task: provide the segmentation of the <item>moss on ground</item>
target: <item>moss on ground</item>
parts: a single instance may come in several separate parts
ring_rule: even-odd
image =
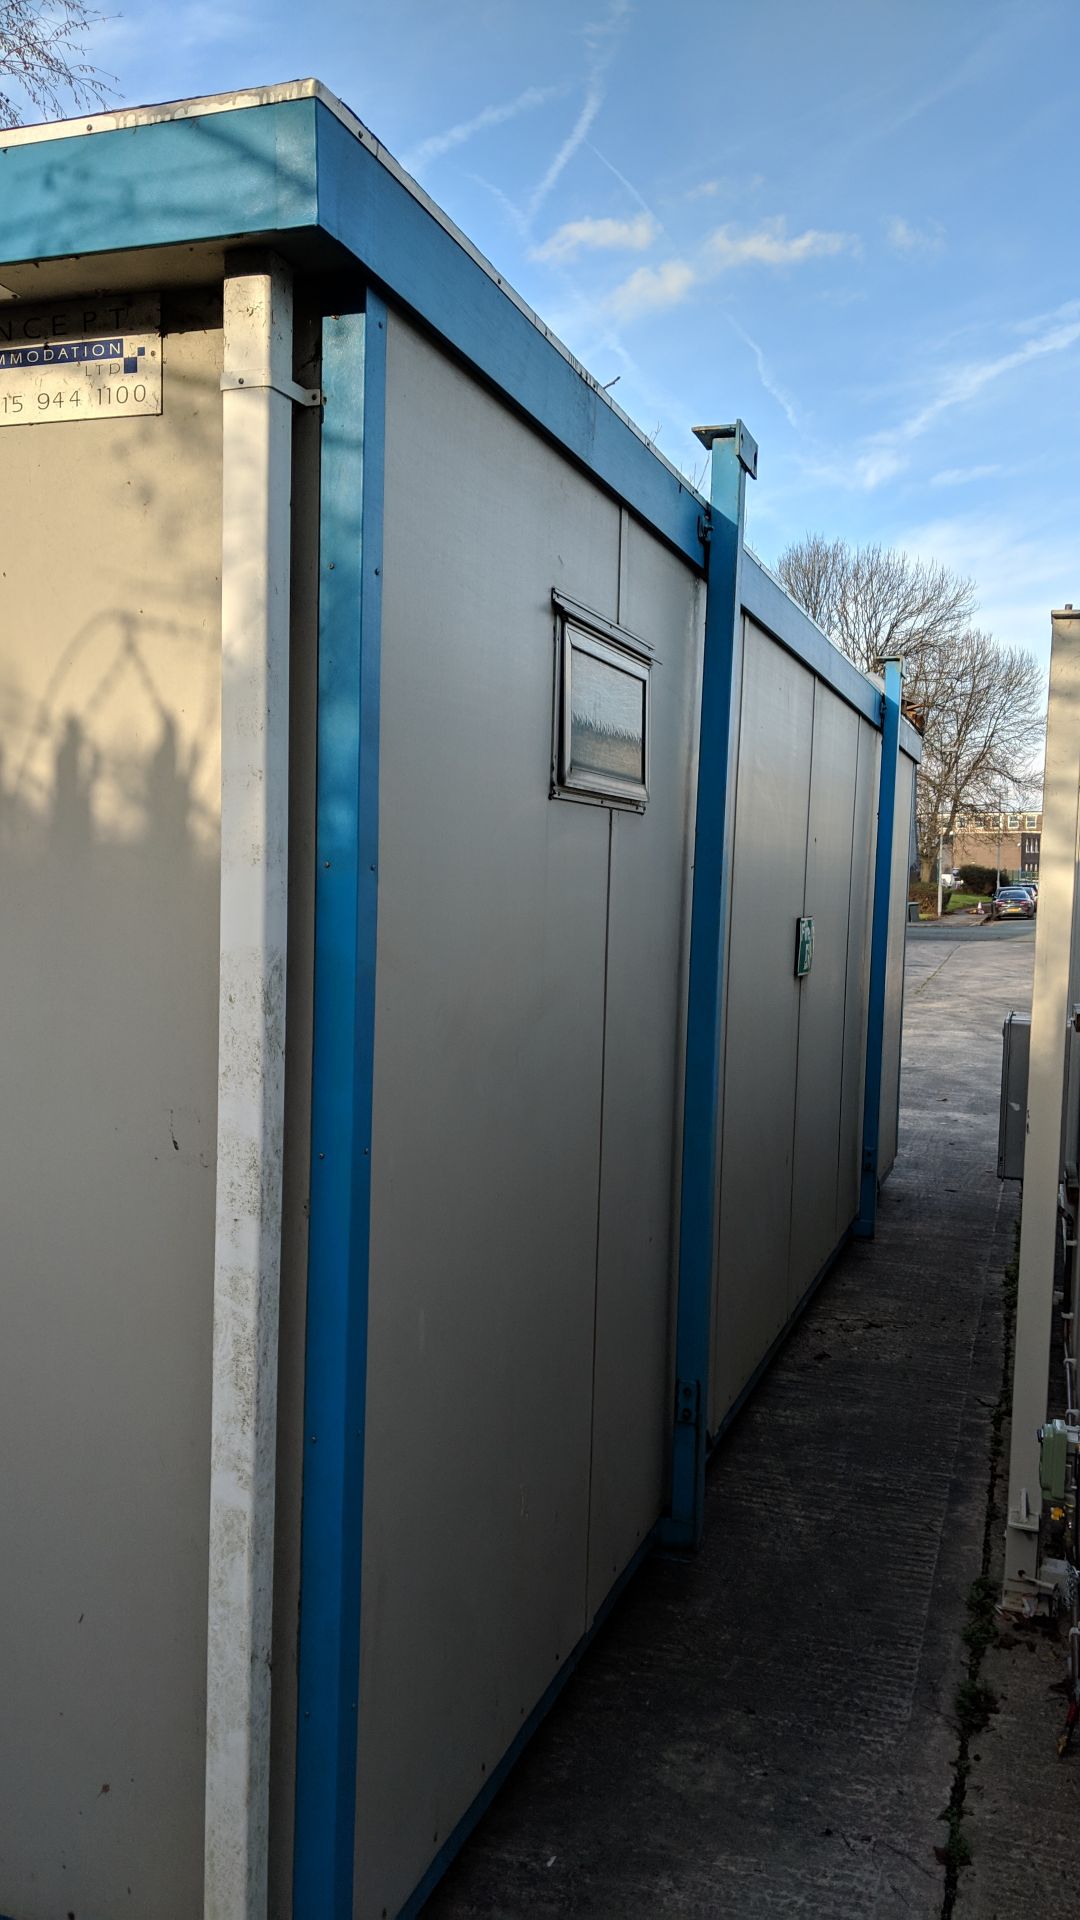
[[[989,1467],[980,1572],[970,1587],[967,1602],[967,1617],[962,1636],[967,1652],[967,1669],[953,1700],[959,1738],[949,1802],[940,1817],[948,1830],[944,1845],[937,1850],[946,1872],[940,1920],[952,1920],[962,1872],[972,1863],[973,1846],[964,1826],[968,1780],[972,1769],[971,1741],[985,1729],[999,1702],[993,1690],[981,1676],[984,1658],[997,1637],[998,1584],[990,1572],[998,1487],[1002,1470],[1005,1428],[1011,1406],[1011,1387],[1018,1279],[1019,1226],[1017,1222],[1014,1254],[1001,1279],[1001,1302],[1003,1325],[1001,1385],[991,1418]]]

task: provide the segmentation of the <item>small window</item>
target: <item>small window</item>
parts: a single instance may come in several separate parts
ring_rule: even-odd
[[[1025,828],[1033,832],[1038,830],[1038,815],[1035,813],[1030,813],[1025,816]]]
[[[555,790],[643,808],[648,798],[650,660],[566,616],[562,621],[560,648],[560,692]]]

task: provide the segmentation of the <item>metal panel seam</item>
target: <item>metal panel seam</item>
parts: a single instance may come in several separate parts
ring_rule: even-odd
[[[387,313],[381,300],[369,295],[364,314],[337,315],[324,321],[323,384],[326,400],[321,471],[316,922],[310,1238],[306,1356],[294,1920],[345,1920],[353,1908],[358,1711],[377,896],[381,582]]]
[[[856,830],[858,818],[859,783],[859,762],[863,749],[864,733],[860,722],[856,744],[855,775],[852,787],[852,817],[849,850],[848,901],[846,924],[847,932],[841,1024],[842,1045],[841,1052],[841,1122],[837,1138],[836,1181],[834,1191],[834,1223],[839,1214],[843,1140],[844,1056],[848,1034],[848,1007],[851,983],[851,917],[856,849]]]
[[[740,778],[745,714],[746,615],[741,608],[738,615],[739,642],[733,668],[732,692],[733,724],[729,844],[731,865],[727,911],[723,930],[722,979],[726,984],[730,975],[732,934],[740,892],[735,857],[741,826],[740,808],[746,805]],[[719,1358],[720,1319],[719,1300],[722,1221],[721,1208],[725,1152],[725,1100],[729,1059],[730,1017],[727,993],[721,996],[718,1086],[717,1136],[713,1204],[713,1241],[711,1253],[712,1321],[710,1333],[710,1404],[705,1413],[706,1446],[711,1442],[709,1423],[712,1390]]]
[[[795,1173],[798,1143],[800,1058],[806,978],[801,976],[796,982],[796,1011],[793,1074],[794,1079],[788,1189],[787,1230],[785,1273],[790,1284],[795,1198]],[[803,916],[808,912],[806,894],[814,792],[814,771],[819,679],[815,676],[812,683],[810,737],[810,751],[807,774],[806,805],[806,826],[804,840],[802,906]]]
[[[732,812],[733,685],[741,631],[741,575],[747,470],[742,423],[712,433],[712,503],[700,717],[689,976],[676,1345],[676,1399],[672,1455],[671,1514],[661,1526],[666,1544],[697,1548],[703,1532],[705,1447],[711,1365],[713,1264],[725,946],[731,875],[729,834]]]
[[[902,670],[899,660],[885,661],[881,753],[871,941],[871,964],[867,1019],[867,1048],[863,1123],[863,1146],[859,1213],[853,1230],[858,1238],[873,1238],[876,1221],[883,1057],[892,871],[901,710]]]
[[[604,981],[602,1015],[599,1105],[599,1138],[597,1146],[596,1223],[593,1288],[592,1352],[588,1473],[586,1508],[586,1543],[584,1577],[583,1620],[587,1629],[591,1573],[593,1473],[596,1441],[597,1346],[598,1341],[601,1243],[603,1212],[605,1085],[606,1075],[612,879],[614,858],[614,810],[609,810],[603,976]]]

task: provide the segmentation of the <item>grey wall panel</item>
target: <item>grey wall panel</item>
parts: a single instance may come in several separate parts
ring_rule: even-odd
[[[813,676],[750,621],[746,619],[727,982],[728,1002],[724,1072],[720,1206],[711,1426],[715,1428],[788,1318],[788,1280],[799,990],[794,973],[795,931],[804,893],[814,694]]]
[[[6,1573],[0,1585],[0,1642],[6,1651],[0,1761],[0,1910],[33,1920],[70,1912],[191,1920],[201,1911],[206,1607],[217,1055],[220,456],[220,321],[193,296],[167,310],[162,417],[7,428],[0,435],[0,493],[6,530],[0,586],[0,1205],[4,1314],[0,1359],[0,1528]]]
[[[619,509],[400,320],[390,319],[383,627],[380,875],[356,1911],[366,1919],[396,1910],[496,1763],[584,1628],[609,823],[604,808],[548,800],[552,702],[552,585],[613,618],[617,613]]]
[[[906,934],[907,881],[910,852],[912,806],[915,771],[915,763],[901,751],[899,758],[893,849],[881,1102],[879,1157],[879,1178],[885,1179],[896,1157]]]
[[[651,793],[645,815],[612,814],[603,1122],[603,1171],[598,1257],[588,1609],[589,1620],[663,1508],[673,1401],[673,1364],[669,1335],[673,1295],[673,1190],[681,1078],[677,1041],[682,1027],[686,958],[681,941],[689,883],[687,854],[701,660],[703,595],[690,569],[625,514],[620,620],[657,648],[652,677]]]
[[[861,720],[857,713],[819,680],[815,688],[809,823],[803,912],[815,921],[812,971],[798,984],[799,1016],[791,1233],[787,1308],[789,1315],[837,1245],[836,1200],[840,1145],[851,896],[852,842]]]
[[[880,733],[863,720],[860,724],[851,858],[847,974],[844,1021],[843,1066],[835,1225],[836,1241],[848,1229],[858,1210],[861,1172],[863,1115],[866,1060],[866,1024],[868,996],[873,867],[880,757]]]

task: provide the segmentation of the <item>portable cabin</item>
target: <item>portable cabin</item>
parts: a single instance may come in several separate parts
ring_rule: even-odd
[[[908,827],[917,739],[900,719],[898,667],[880,684],[857,673],[743,546],[743,502],[757,452],[741,425],[713,429],[711,498],[698,497],[351,113],[314,81],[11,132],[0,145],[0,963],[3,1538],[0,1910],[12,1920],[377,1919],[416,1911],[637,1560],[657,1538],[691,1547],[700,1534],[706,1453],[848,1234],[871,1232],[878,1187],[895,1153]]]

